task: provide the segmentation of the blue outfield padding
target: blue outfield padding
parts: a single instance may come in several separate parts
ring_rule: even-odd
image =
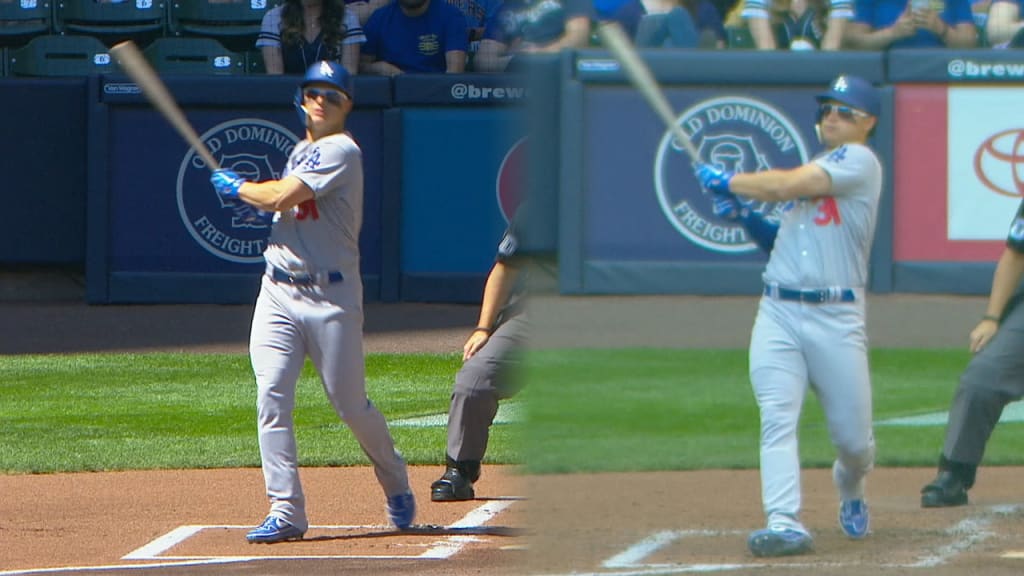
[[[4,190],[12,209],[0,231],[0,262],[69,265],[83,264],[85,258],[86,160],[87,79],[83,78],[54,78],[26,79],[0,78],[0,105],[4,137],[0,139],[0,153],[6,166]]]
[[[362,148],[366,180],[364,223],[360,244],[368,300],[477,301],[508,215],[526,197],[522,250],[544,256],[557,255],[560,289],[567,294],[757,294],[765,260],[742,230],[714,218],[690,170],[690,160],[607,52],[591,49],[522,57],[518,74],[357,76],[350,129]],[[788,52],[651,50],[643,52],[683,128],[706,156],[727,136],[744,170],[794,167],[820,151],[814,132],[815,96],[839,72],[862,76],[879,86],[883,111],[872,142],[884,166],[884,185],[870,268],[869,290],[969,294],[986,293],[1001,235],[969,212],[977,207],[987,222],[1019,201],[1013,178],[1018,157],[1003,149],[1021,129],[1011,115],[965,104],[991,98],[1013,101],[1024,73],[1024,58],[1015,51]],[[59,115],[7,114],[0,151],[10,166],[8,190],[20,195],[19,216],[4,227],[0,262],[85,266],[88,302],[249,302],[267,231],[231,223],[214,203],[203,163],[125,75],[91,73],[65,78],[11,77],[0,80],[0,107],[24,111],[26,102]],[[292,106],[296,77],[249,75],[227,77],[181,75],[167,78],[168,88],[213,153],[230,165],[245,165],[253,178],[276,177],[301,130]],[[899,161],[921,145],[895,150],[897,143],[927,127],[928,163]],[[936,250],[921,252],[920,230],[930,233]],[[927,190],[927,219],[914,207]],[[915,186],[919,175],[931,177],[927,187]]]

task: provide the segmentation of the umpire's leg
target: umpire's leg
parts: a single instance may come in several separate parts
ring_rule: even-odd
[[[526,337],[526,319],[524,314],[518,314],[503,323],[494,331],[485,345],[463,365],[456,375],[450,404],[448,424],[447,455],[450,463],[458,463],[460,470],[474,483],[479,475],[479,466],[485,454],[489,438],[489,429],[497,412],[499,400],[513,396],[521,387],[520,378],[515,374]]]
[[[999,329],[989,343],[973,357],[961,377],[950,412],[943,451],[944,467],[961,471],[965,485],[968,489],[974,483],[974,472],[982,459],[987,442],[999,419],[1005,405],[1024,396],[1024,306],[1015,305],[1004,318]]]

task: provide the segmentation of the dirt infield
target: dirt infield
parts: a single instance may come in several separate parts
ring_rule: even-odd
[[[265,513],[262,478],[256,469],[0,476],[0,576],[51,567],[49,574],[133,574],[209,575],[242,574],[498,574],[635,576],[710,572],[732,574],[862,575],[866,572],[916,575],[1021,574],[1024,561],[1003,556],[1024,550],[1024,500],[1019,485],[1024,471],[1012,468],[983,468],[969,506],[946,510],[920,510],[917,490],[932,477],[931,469],[879,469],[870,475],[868,493],[873,513],[872,536],[860,543],[842,538],[835,521],[836,499],[826,470],[804,472],[805,519],[816,540],[816,554],[794,559],[758,561],[745,550],[745,535],[761,525],[757,471],[719,471],[519,477],[509,468],[491,466],[479,486],[480,500],[456,504],[430,504],[427,488],[439,469],[416,466],[410,471],[420,504],[419,528],[403,535],[383,527],[383,498],[369,468],[303,469],[313,526],[305,542],[266,546],[247,546],[241,535]],[[84,306],[75,302],[39,303],[0,303],[0,354],[176,350],[245,352],[251,308],[247,306]],[[534,345],[545,347],[580,346],[745,347],[757,299],[685,297],[543,299],[536,302],[541,328]],[[873,297],[869,305],[869,338],[876,347],[960,347],[984,306],[984,299],[901,296]],[[370,304],[366,313],[367,352],[437,352],[457,350],[476,319],[476,306]]]
[[[507,467],[488,466],[478,488],[478,501],[440,504],[429,503],[429,483],[439,474],[437,467],[412,467],[411,478],[420,506],[415,528],[401,533],[386,526],[383,493],[368,467],[305,469],[301,471],[312,525],[304,541],[252,546],[244,541],[244,533],[267,513],[262,476],[258,469],[203,470],[0,476],[0,494],[4,494],[3,522],[0,526],[0,574],[33,569],[67,568],[59,573],[78,573],[91,566],[90,574],[139,574],[138,567],[151,566],[144,574],[337,574],[369,575],[383,573],[440,575],[477,573],[482,566],[495,574],[522,574],[517,567],[523,555],[523,493],[518,479]]]
[[[1020,575],[1024,569],[1024,559],[1003,558],[1008,553],[1024,554],[1024,502],[1021,497],[1021,469],[997,468],[983,470],[969,506],[927,511],[919,507],[919,488],[935,474],[931,469],[878,469],[868,476],[868,493],[872,514],[871,534],[862,541],[853,541],[841,534],[837,521],[837,499],[828,469],[803,472],[804,520],[815,539],[815,554],[779,559],[756,559],[745,548],[746,535],[761,526],[759,477],[754,471],[719,471],[553,476],[530,478],[530,546],[527,572],[547,575],[596,574],[611,576],[700,573],[751,575],[861,576],[868,574],[937,576],[970,575],[1001,576]]]

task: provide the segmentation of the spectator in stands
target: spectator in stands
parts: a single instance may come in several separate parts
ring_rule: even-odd
[[[882,50],[893,48],[947,47],[952,48],[972,48],[977,46],[977,32],[974,23],[969,0],[907,0],[903,2],[890,3],[882,0],[855,0],[855,16],[844,34],[844,43],[851,48]]]
[[[742,13],[757,49],[764,50],[784,49],[799,50],[840,50],[842,42],[844,27],[854,16],[852,0],[746,0]]]
[[[598,20],[606,22],[611,21],[618,22],[630,37],[635,37],[641,19],[646,13],[645,4],[639,0],[593,0],[594,9]]]
[[[286,0],[283,4],[269,10],[264,16],[256,44],[261,50],[267,74],[304,74],[311,64],[323,60],[339,61],[353,76],[358,71],[360,55],[360,44],[367,41],[354,11],[347,10],[343,0]]]
[[[477,70],[492,72],[506,70],[515,56],[519,54],[558,52],[564,48],[582,48],[588,45],[590,38],[590,23],[596,16],[591,0],[505,0],[497,22],[499,30],[495,38],[482,40],[475,58]]]
[[[496,40],[500,34],[500,29],[498,25],[498,20],[502,5],[502,0],[445,0],[451,5],[455,7],[465,16],[469,35],[467,62],[467,67],[477,71],[475,63],[475,56],[481,42],[485,38]]]
[[[391,2],[391,0],[346,0],[346,7],[350,10],[354,11],[358,17],[359,25],[365,25],[371,14],[379,8]]]
[[[471,46],[479,42],[489,30],[496,30],[496,24],[502,4],[502,0],[445,0],[451,5],[457,8],[465,16],[469,33],[470,51],[476,50]]]
[[[1021,32],[1024,27],[1024,23],[1021,19],[1021,0],[994,0],[990,7],[986,24],[987,41],[990,46],[997,47],[1024,47],[1024,36]]]
[[[641,21],[636,34],[636,45],[643,47],[707,48],[725,48],[726,36],[722,18],[716,7],[708,0],[644,0],[645,14]]]
[[[464,73],[466,64],[469,34],[466,19],[458,9],[443,0],[397,0],[378,9],[371,15],[364,28],[367,40],[363,50],[361,68],[365,73],[388,76],[392,76],[406,72],[425,73]]]

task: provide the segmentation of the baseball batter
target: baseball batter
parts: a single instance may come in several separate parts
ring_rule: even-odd
[[[265,254],[266,268],[254,313],[250,339],[250,356],[257,383],[258,429],[262,466],[271,508],[264,522],[247,534],[248,541],[268,543],[302,538],[308,527],[304,495],[299,478],[293,417],[296,383],[308,355],[321,378],[324,389],[339,417],[347,424],[373,465],[387,499],[387,511],[391,522],[402,530],[410,525],[416,512],[405,463],[396,451],[384,417],[367,398],[364,378],[362,289],[358,244],[363,204],[363,177],[360,148],[345,130],[345,121],[353,106],[349,74],[340,64],[324,61],[311,66],[302,81],[298,98],[306,123],[307,137],[294,147],[281,180],[249,183],[230,170],[218,170],[210,179],[218,193],[233,203],[242,203],[276,214]]]
[[[880,98],[869,82],[855,76],[839,76],[817,99],[819,106],[819,133],[827,150],[808,163],[795,169],[733,174],[705,164],[697,165],[698,180],[715,196],[715,213],[741,221],[770,255],[764,275],[764,289],[750,343],[749,371],[761,418],[760,460],[763,504],[768,526],[749,535],[748,546],[755,556],[779,556],[809,552],[814,547],[811,536],[800,520],[801,498],[797,427],[807,388],[812,386],[823,408],[830,436],[837,453],[832,475],[840,496],[839,522],[843,532],[855,539],[868,534],[869,516],[864,498],[866,474],[873,468],[872,397],[868,366],[864,296],[882,181],[881,163],[866,143],[878,120]],[[737,196],[771,202],[795,201],[777,228],[748,211]]]

